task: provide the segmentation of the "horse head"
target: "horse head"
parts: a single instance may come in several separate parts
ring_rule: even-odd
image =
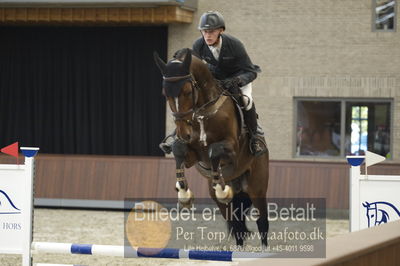
[[[189,142],[192,135],[192,128],[191,117],[196,100],[195,97],[195,92],[193,86],[193,78],[190,70],[190,66],[192,57],[189,49],[188,49],[182,61],[176,58],[172,59],[168,63],[164,63],[158,56],[156,53],[154,57],[156,62],[163,76],[163,92],[166,97],[175,120],[177,137],[185,142]]]
[[[178,51],[175,53],[174,58],[166,63],[159,57],[157,53],[154,53],[154,59],[163,76],[163,91],[173,115],[176,126],[176,133],[178,138],[187,144],[192,140],[193,134],[193,116],[196,110],[196,107],[203,102],[204,98],[201,91],[206,82],[198,82],[198,77],[200,72],[206,74],[205,77],[211,78],[211,74],[207,73],[208,69],[197,57],[193,57],[190,49],[186,48]]]

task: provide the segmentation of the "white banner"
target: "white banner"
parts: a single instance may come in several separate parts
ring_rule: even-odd
[[[23,209],[23,193],[21,193],[25,186],[25,165],[0,165],[0,240],[0,253],[22,254],[22,214],[21,210]]]
[[[33,158],[25,157],[25,165],[17,165],[1,164],[0,167],[0,254],[19,254],[23,255],[23,265],[30,265],[30,247],[32,239],[32,207],[33,191],[32,187],[33,181]]]
[[[350,231],[355,231],[375,226],[400,219],[400,198],[399,194],[400,190],[400,176],[386,175],[361,175],[361,171],[360,166],[351,166],[350,173]]]

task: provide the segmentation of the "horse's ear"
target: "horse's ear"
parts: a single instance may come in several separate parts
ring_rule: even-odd
[[[187,50],[185,57],[183,61],[183,65],[184,69],[189,69],[190,67],[192,58],[191,51],[192,50],[188,49]]]
[[[165,74],[166,70],[166,63],[161,59],[156,51],[154,51],[153,56],[156,64],[160,70],[163,76]]]

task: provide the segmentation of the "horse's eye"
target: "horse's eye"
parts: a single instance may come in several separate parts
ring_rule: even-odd
[[[371,215],[371,219],[372,218],[376,215]]]

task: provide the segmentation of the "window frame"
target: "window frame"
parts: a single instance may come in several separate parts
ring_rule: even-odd
[[[346,118],[346,103],[353,102],[380,103],[389,103],[390,105],[390,149],[389,153],[392,155],[391,160],[393,159],[393,140],[394,134],[393,130],[394,126],[394,99],[392,98],[335,98],[313,97],[294,97],[293,99],[294,103],[293,116],[294,119],[292,125],[292,158],[311,159],[334,159],[341,160],[345,158],[345,136],[346,124],[345,126]],[[305,155],[297,155],[297,139],[298,103],[301,101],[310,101],[333,102],[340,102],[340,108],[341,112],[340,117],[340,155],[336,156],[330,155],[323,156]]]
[[[394,16],[393,21],[394,21],[393,25],[393,29],[377,29],[376,26],[376,18],[377,20],[376,11],[376,1],[378,0],[372,0],[372,17],[371,22],[372,32],[396,32],[397,24],[397,0],[393,0],[394,2],[394,8],[393,6],[394,12]]]

